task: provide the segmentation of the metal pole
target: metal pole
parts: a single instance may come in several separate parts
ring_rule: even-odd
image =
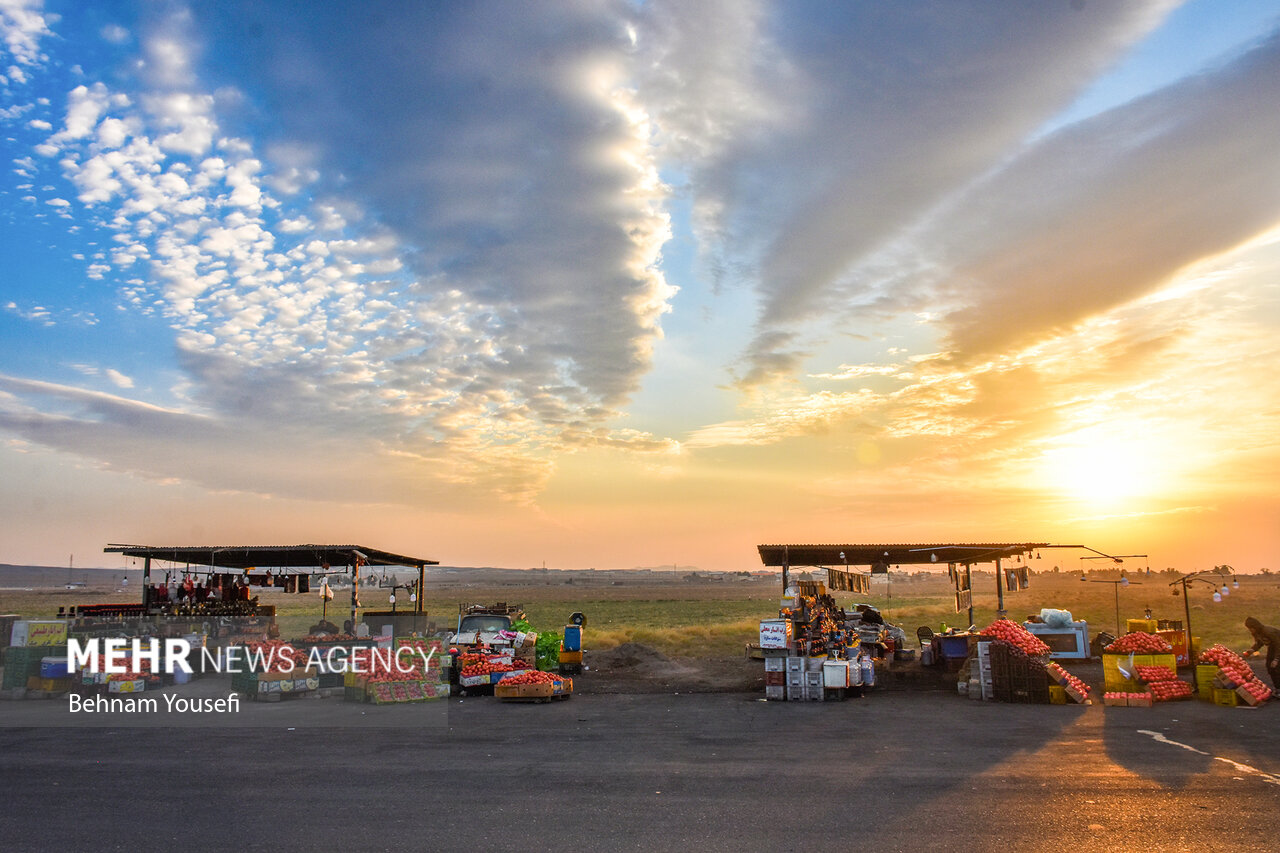
[[[1198,679],[1195,666],[1195,661],[1191,657],[1192,632],[1187,579],[1182,577],[1181,582],[1184,601],[1184,610],[1186,621],[1185,625],[1188,654],[1189,661],[1192,665],[1193,684],[1198,693],[1199,690]]]
[[[151,559],[149,555],[144,558],[143,593],[143,598],[144,612],[149,614],[152,601],[151,578]]]
[[[974,611],[972,593],[971,564],[965,564],[966,584],[969,594],[970,604],[968,610],[968,625],[974,625]]]
[[[351,617],[351,631],[353,635],[356,633],[357,623],[358,594],[359,580],[359,560],[355,559],[352,569]]]
[[[1121,636],[1120,627],[1119,604],[1118,593],[1121,583],[1120,581],[1113,581],[1113,585],[1115,593],[1115,612],[1117,633],[1116,634],[1117,637]]]
[[[1004,593],[1002,573],[1001,557],[996,557],[996,579],[998,598],[998,609],[997,618],[1004,618],[1006,615],[1004,603]]]

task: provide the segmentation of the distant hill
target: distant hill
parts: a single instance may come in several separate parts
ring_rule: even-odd
[[[122,579],[128,577],[131,586],[141,583],[142,571],[133,569],[79,568],[0,564],[0,587],[41,588],[51,588],[62,587],[69,583],[82,583],[92,587],[119,586]]]

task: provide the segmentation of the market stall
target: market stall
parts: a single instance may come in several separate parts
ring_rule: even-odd
[[[876,683],[875,659],[883,659],[903,637],[901,629],[884,623],[877,612],[869,619],[870,610],[847,612],[839,606],[822,583],[801,581],[783,597],[778,619],[763,620],[760,624],[760,644],[764,657],[766,698],[771,700],[820,701],[857,695]]]

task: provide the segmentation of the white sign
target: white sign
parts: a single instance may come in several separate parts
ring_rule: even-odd
[[[785,620],[769,620],[760,622],[760,645],[762,649],[785,649],[789,646],[791,622]]]

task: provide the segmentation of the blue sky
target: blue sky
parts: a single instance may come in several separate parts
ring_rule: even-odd
[[[1276,292],[1278,16],[1273,4],[1212,2],[851,4],[706,2],[511,4],[156,2],[93,4],[0,0],[0,277],[0,459],[13,474],[0,489],[1,561],[49,561],[113,541],[364,541],[460,563],[638,565],[672,561],[740,569],[758,541],[1067,537],[1167,553],[1167,560],[1265,562],[1279,543],[1265,471],[1276,472],[1275,380],[1243,377],[1229,365],[1275,363]]]

